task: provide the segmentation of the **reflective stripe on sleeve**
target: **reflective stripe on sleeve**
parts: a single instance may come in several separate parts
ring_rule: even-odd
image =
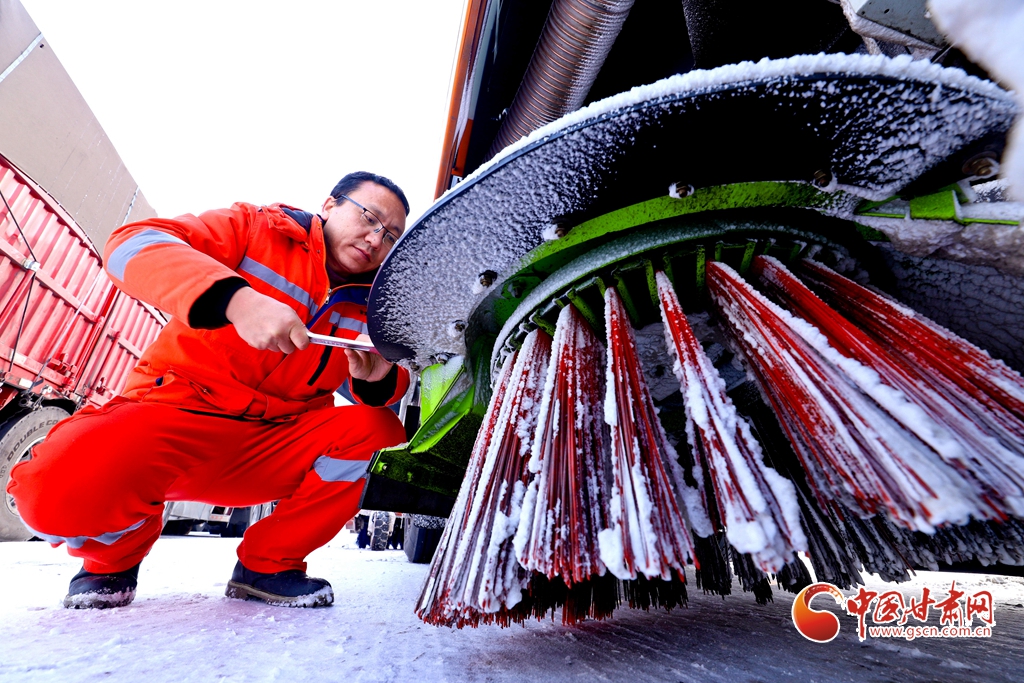
[[[107,266],[108,271],[123,282],[126,267],[129,261],[145,247],[163,243],[178,244],[188,246],[186,242],[172,235],[157,230],[147,229],[131,237],[116,248],[109,258]]]
[[[82,547],[87,540],[93,540],[105,545],[111,545],[117,541],[125,534],[142,526],[148,520],[144,519],[120,531],[113,532],[109,532],[93,537],[86,536],[66,537],[42,533],[30,528],[29,529],[34,535],[52,544],[66,543],[71,548],[77,549]]]
[[[367,473],[369,461],[337,459],[325,455],[317,458],[314,464],[314,471],[318,474],[322,481],[329,482],[354,482],[364,478]]]
[[[317,307],[311,296],[304,290],[270,268],[248,257],[244,257],[238,269],[257,278],[303,305],[312,313]]]
[[[342,316],[338,313],[334,312],[330,316],[330,322],[339,328],[354,331],[358,334],[368,334],[368,326],[366,322],[351,318]]]

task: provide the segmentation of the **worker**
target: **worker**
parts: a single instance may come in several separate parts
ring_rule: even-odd
[[[83,568],[71,581],[65,607],[100,608],[128,605],[134,598],[140,564],[162,531],[164,502],[188,500],[240,508],[279,499],[273,514],[248,528],[237,550],[238,559],[226,595],[288,606],[325,606],[334,602],[330,582],[306,575],[306,555],[330,541],[358,510],[369,459],[375,451],[405,441],[403,424],[387,406],[402,398],[409,385],[408,372],[373,352],[311,345],[307,331],[351,339],[366,338],[366,303],[374,273],[404,230],[410,205],[401,189],[383,176],[358,171],[339,180],[317,215],[279,204],[264,206],[239,203],[227,209],[169,219],[152,218],[114,230],[105,250],[105,269],[119,289],[170,314],[170,321],[132,370],[123,394],[98,408],[88,407],[56,425],[27,461],[13,468],[8,488],[26,525],[39,537],[83,559]],[[335,408],[333,393],[346,382],[357,404]]]

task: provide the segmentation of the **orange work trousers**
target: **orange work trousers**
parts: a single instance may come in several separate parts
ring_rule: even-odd
[[[34,448],[32,459],[15,467],[8,488],[27,527],[54,545],[66,542],[70,555],[83,558],[85,570],[99,574],[123,571],[141,562],[161,533],[165,501],[195,501],[239,508],[279,499],[275,512],[249,528],[238,548],[238,559],[250,570],[267,573],[293,569],[306,570],[305,556],[332,539],[358,510],[369,460],[375,451],[405,441],[402,424],[390,409],[356,405],[312,411],[285,422],[266,422],[195,413],[166,405],[116,398],[98,409],[87,408],[56,425],[45,440]]]

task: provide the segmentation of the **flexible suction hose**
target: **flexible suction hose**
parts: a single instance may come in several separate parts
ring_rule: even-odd
[[[594,82],[632,7],[634,0],[555,0],[522,83],[490,149],[488,159],[505,147],[544,125],[580,107]]]

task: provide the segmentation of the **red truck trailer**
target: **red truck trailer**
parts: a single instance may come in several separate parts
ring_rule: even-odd
[[[118,291],[103,271],[100,253],[82,229],[56,201],[6,159],[0,155],[0,317],[0,483],[6,486],[12,466],[31,457],[31,447],[43,439],[53,425],[84,405],[101,405],[120,392],[144,348],[156,338],[166,321],[159,311]],[[19,521],[13,499],[4,492],[4,503],[0,507],[0,540],[24,540],[31,536]]]
[[[19,0],[0,0],[0,194],[0,383],[0,541],[28,539],[13,502],[4,492],[12,466],[30,455],[32,446],[42,440],[52,425],[81,406],[102,404],[123,390],[128,374],[145,348],[156,337],[166,320],[159,311],[117,291],[102,270],[101,255],[110,231],[127,222],[157,215],[78,89]],[[246,508],[228,508],[199,503],[175,502],[164,507],[165,533],[187,533],[196,523],[205,522],[226,535],[240,535],[250,523],[270,513],[271,504]]]

